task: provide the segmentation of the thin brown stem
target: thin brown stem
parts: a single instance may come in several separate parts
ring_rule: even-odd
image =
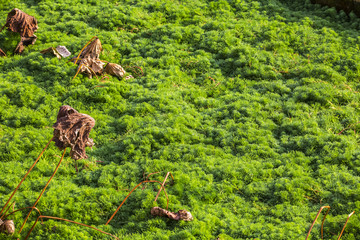
[[[28,208],[35,209],[37,211],[38,211],[40,217],[41,215],[41,213],[38,208],[34,207],[25,207],[20,209],[19,209],[12,212],[6,215],[4,218],[5,219],[9,216],[19,211],[21,211],[25,209],[30,209]]]
[[[160,188],[158,192],[154,201],[156,202],[159,196],[162,189],[163,187],[164,189],[165,183],[169,175],[170,173],[171,175],[171,176],[174,182],[174,178],[172,174],[171,173],[172,172],[168,172],[166,175],[166,176],[162,184],[162,188]]]
[[[323,228],[326,216],[327,216],[330,210],[330,206],[328,209],[327,207],[327,210],[323,218],[321,226],[321,239],[323,240]]]
[[[74,80],[80,71],[82,66],[84,66],[90,70],[95,76],[98,80],[98,78],[97,75],[94,70],[90,67],[85,65],[86,64],[80,64],[80,65],[77,72],[76,73],[72,80]]]
[[[11,207],[12,206],[14,206],[15,202],[12,203],[12,204],[8,206],[8,207],[2,216],[0,216],[0,218],[1,220],[6,219],[4,217],[8,211]]]
[[[52,175],[45,186],[37,199],[34,204],[33,207],[37,207],[36,206],[46,189],[49,184],[56,173],[64,157],[66,150],[66,148],[65,148],[61,158],[59,162]],[[27,221],[27,220],[29,217],[33,209],[31,209],[24,221],[19,231],[20,234],[22,230]]]
[[[84,47],[83,47],[78,55],[74,64],[76,65],[77,61],[79,58],[84,49],[90,44],[93,39],[97,38],[95,35],[94,37],[90,39]]]
[[[6,24],[1,28],[0,32],[5,28]]]
[[[340,239],[343,233],[349,219],[355,212],[354,210],[353,212],[349,214],[347,219],[345,223],[339,236],[337,240],[341,240]]]
[[[163,187],[161,182],[154,180],[146,180],[139,183],[139,184],[134,187],[122,202],[110,218],[105,225],[108,225],[109,223],[113,218],[127,199],[132,193],[135,189],[139,187],[141,184],[149,182],[154,182],[159,183],[164,190],[165,195],[167,199],[167,209],[168,207],[169,200],[165,189],[164,187]]]
[[[320,214],[323,209],[326,208],[330,209],[330,206],[322,206],[318,212],[310,228],[305,240],[307,240],[313,227],[314,226],[316,221]],[[323,221],[323,223],[327,214],[326,212],[326,214]]]
[[[16,192],[28,175],[32,170],[49,145],[53,139],[52,137],[51,139],[47,144],[38,157],[28,171],[18,185],[6,203],[2,209],[0,213],[0,216],[4,210],[9,203]]]
[[[25,240],[27,240],[29,237],[31,233],[35,227],[39,219],[46,218],[55,220],[59,220],[68,222],[76,224],[90,228],[100,232],[107,235],[114,237],[115,239],[119,239],[119,238],[109,233],[103,231],[97,228],[81,223],[66,219],[56,217],[48,216],[39,216],[35,222],[25,238]]]

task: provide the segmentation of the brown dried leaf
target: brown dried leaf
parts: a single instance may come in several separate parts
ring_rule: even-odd
[[[70,56],[71,55],[71,51],[70,53],[69,50],[64,46],[59,45],[59,46],[56,47],[56,50],[61,56],[65,58]]]
[[[65,105],[61,106],[57,117],[57,122],[53,125],[54,131],[54,141],[56,146],[61,150],[65,149],[67,147],[71,147],[70,156],[76,160],[80,159],[87,158],[85,147],[92,147],[94,144],[93,140],[89,138],[89,134],[91,130],[95,124],[95,120],[88,115],[79,113],[74,109],[69,106]]]
[[[16,8],[13,8],[8,14],[7,21],[5,25],[5,27],[7,27],[12,31],[20,34],[21,37],[32,37],[34,36],[34,32],[38,29],[37,22],[36,18],[27,14],[24,12]]]
[[[60,59],[62,58],[60,54],[58,53],[54,47],[50,47],[50,48],[45,49],[39,52],[43,54],[50,53],[54,55],[59,59]]]
[[[102,46],[100,41],[99,38],[96,37],[82,52],[80,55],[80,57],[81,59],[87,57],[89,57],[93,59],[99,59],[99,56],[102,50]]]
[[[31,16],[20,10],[16,8],[13,8],[8,14],[6,23],[4,27],[7,27],[9,30],[20,34],[21,38],[21,40],[17,46],[14,52],[14,53],[19,54],[21,54],[26,46],[31,45],[29,44],[34,44],[37,38],[34,34],[34,33],[38,28],[37,21],[35,17]]]
[[[2,221],[0,218],[0,233],[3,233],[11,235],[11,234],[15,233],[15,226],[13,220],[8,220]]]
[[[174,220],[179,221],[179,220],[188,221],[192,221],[193,219],[193,217],[189,211],[185,210],[180,210],[176,213],[171,212],[166,210],[159,207],[153,207],[151,210],[151,214],[154,216],[158,216],[167,217]]]
[[[67,49],[65,46],[59,46],[55,48],[53,47],[48,48],[41,51],[39,52],[43,54],[50,53],[54,55],[59,59],[61,59],[63,57],[65,58],[71,55],[71,54]]]
[[[97,75],[101,75],[103,71],[103,67],[105,63],[102,62],[98,59],[93,59],[89,57],[85,57],[80,61],[78,70],[83,73],[87,74],[89,78],[92,78],[92,76]]]
[[[114,63],[108,63],[105,68],[105,72],[111,75],[116,76],[120,78],[121,78],[125,75],[126,71],[119,65]]]
[[[35,35],[32,37],[21,37],[21,41],[18,44],[15,50],[14,51],[15,54],[20,54],[24,51],[25,47],[31,44],[32,46],[36,41],[37,37]]]

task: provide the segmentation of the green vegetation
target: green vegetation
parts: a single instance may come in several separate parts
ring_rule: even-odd
[[[331,209],[325,223],[325,239],[336,239],[349,213],[356,211],[346,227],[342,240],[358,239],[360,230],[360,150],[359,146],[360,82],[360,19],[331,8],[313,5],[307,0],[216,0],[212,1],[200,0],[122,0],[63,0],[54,2],[49,0],[2,0],[0,7],[0,25],[5,24],[7,14],[14,6],[37,18],[39,25],[36,45],[27,47],[21,56],[12,56],[20,36],[6,31],[0,32],[0,46],[9,56],[0,59],[0,207],[5,202],[52,135],[52,128],[59,106],[66,104],[93,117],[97,122],[90,135],[96,145],[87,151],[90,159],[78,161],[79,173],[75,172],[74,163],[68,155],[37,206],[44,215],[66,218],[94,226],[124,239],[304,239],[320,206],[330,205]],[[130,71],[142,67],[145,76],[120,81],[115,77],[101,80],[80,75],[74,79],[76,65],[38,52],[43,49],[64,45],[75,55],[94,34],[100,38],[104,49],[100,58],[123,66]],[[170,201],[169,210],[188,209],[194,217],[193,222],[179,222],[151,216],[150,209],[156,204],[165,208],[167,199],[162,194],[157,202],[153,202],[159,186],[150,184],[143,190],[136,190],[107,227],[105,223],[128,193],[125,189],[133,189],[148,173],[159,172],[151,178],[161,181],[168,170],[175,176],[175,184],[166,188]],[[61,152],[52,144],[15,196],[16,208],[31,206],[59,161]],[[53,220],[45,220],[43,225],[38,224],[30,239],[110,239],[107,235],[80,226]],[[21,236],[17,234],[11,238],[24,237],[36,218],[35,210]],[[19,212],[12,217],[18,229],[27,213]],[[321,239],[319,219],[309,239]],[[4,234],[0,239],[9,239]]]

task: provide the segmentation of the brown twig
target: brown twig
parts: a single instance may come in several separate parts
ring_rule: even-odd
[[[337,135],[338,135],[342,134],[345,130],[349,129],[355,125],[359,124],[360,122],[360,121],[358,122],[354,123],[356,124],[351,124],[347,127],[340,131]]]
[[[52,137],[40,154],[28,171],[18,185],[6,203],[2,209],[0,213],[0,216],[4,210],[9,203],[16,192],[28,175],[32,170],[36,164],[39,160],[41,156],[42,156],[44,152],[47,148],[53,139]]]
[[[98,80],[98,78],[97,75],[94,70],[90,67],[85,65],[86,64],[80,64],[80,65],[77,72],[76,73],[72,80],[74,80],[80,71],[82,66],[84,66],[90,70],[95,76]]]
[[[330,206],[322,206],[318,212],[310,228],[305,240],[307,240],[314,225],[321,212],[324,208],[328,208],[328,210],[326,213],[322,222],[322,227],[323,229],[323,224],[327,215],[328,211],[329,212],[330,208]]]
[[[109,223],[113,218],[127,199],[132,193],[135,189],[139,187],[141,184],[149,182],[154,182],[159,183],[164,190],[165,195],[167,199],[167,209],[168,207],[169,200],[165,189],[164,187],[163,187],[161,182],[154,180],[147,180],[143,181],[136,185],[125,198],[113,214],[110,218],[106,223],[105,225],[108,225]]]
[[[34,210],[38,211],[40,217],[41,215],[41,213],[38,208],[34,207],[25,207],[20,209],[19,209],[12,212],[6,215],[4,218],[5,219],[9,216],[19,211],[21,211],[25,209],[31,208],[32,209],[36,209]]]
[[[166,189],[164,188],[165,184],[165,183],[169,175],[171,175],[171,176],[174,182],[174,178],[172,174],[170,173],[172,172],[167,172],[166,176],[162,184],[162,186],[159,190],[154,201],[156,202],[159,196],[162,189],[162,188]]]
[[[56,173],[64,157],[66,151],[66,147],[63,152],[62,157],[59,162],[52,175],[45,186],[37,199],[34,204],[33,207],[37,207],[36,206],[46,189],[49,184]],[[19,231],[20,234],[22,230],[33,209],[31,209],[24,221]]]
[[[337,240],[339,240],[341,237],[343,233],[349,219],[355,212],[354,210],[353,212],[349,214],[347,219],[345,223],[339,236]]]
[[[11,207],[12,205],[13,207],[13,211],[14,209],[15,201],[10,205],[9,205],[7,209],[1,217],[0,215],[0,220],[2,220],[6,218],[4,217],[8,211]]]
[[[97,228],[81,223],[66,219],[56,217],[48,216],[39,216],[35,222],[25,238],[25,240],[27,240],[29,237],[31,233],[35,227],[39,219],[46,218],[51,219],[64,221],[76,224],[90,228],[100,232],[107,235],[114,237],[115,239],[119,239],[119,238],[109,233],[103,231]]]
[[[161,172],[156,172],[148,174],[145,179],[145,171],[143,175],[144,179],[144,180],[148,180],[149,177],[154,174],[160,173]],[[141,189],[144,190],[146,186],[144,185],[145,186]]]

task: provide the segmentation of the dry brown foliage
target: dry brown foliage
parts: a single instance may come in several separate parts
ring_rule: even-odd
[[[15,226],[13,220],[8,220],[2,221],[0,218],[0,233],[13,234],[15,231]]]
[[[19,33],[21,37],[21,39],[16,48],[14,52],[16,54],[20,54],[24,51],[25,47],[31,44],[34,44],[37,38],[34,34],[34,33],[38,28],[37,21],[35,17],[31,16],[20,10],[16,8],[13,8],[8,14],[7,18],[6,23],[3,28],[6,27],[11,31],[14,32]]]
[[[119,65],[114,63],[108,63],[105,68],[105,72],[111,75],[116,76],[119,78],[121,78],[125,75],[126,71]]]
[[[185,210],[180,210],[176,213],[168,211],[159,207],[154,207],[151,209],[151,213],[154,217],[155,216],[167,217],[173,220],[179,221],[180,220],[187,221],[191,221],[193,220],[193,216],[192,215],[189,211]]]
[[[93,140],[89,138],[89,134],[91,130],[95,124],[95,120],[88,115],[80,113],[71,107],[66,105],[61,106],[59,112],[57,116],[57,122],[53,125],[54,131],[54,136],[53,140],[56,146],[61,150],[65,149],[67,147],[71,147],[70,156],[75,160],[87,158],[85,147],[92,147],[94,144]]]
[[[99,56],[103,49],[100,40],[95,36],[83,47],[78,56],[71,59],[75,64],[79,64],[78,70],[74,77],[75,78],[79,72],[84,73],[90,78],[94,76],[100,75],[104,72],[122,79],[125,76],[126,72],[120,65],[113,63],[109,63],[105,61],[100,60]],[[127,79],[134,77],[130,75],[125,77]],[[107,63],[105,69],[104,68],[105,63]]]
[[[65,46],[59,46],[55,48],[53,47],[48,48],[41,51],[40,52],[40,53],[45,54],[49,53],[55,55],[58,59],[65,58],[71,55],[71,54]]]

